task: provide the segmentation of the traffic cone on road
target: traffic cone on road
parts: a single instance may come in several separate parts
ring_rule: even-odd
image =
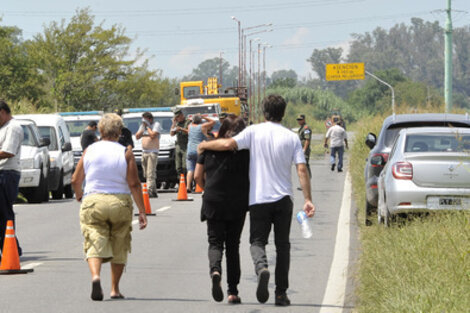
[[[204,191],[202,187],[198,184],[196,184],[196,187],[194,193],[199,194],[200,194]]]
[[[0,274],[21,274],[31,272],[34,270],[32,269],[21,269],[18,250],[14,228],[13,220],[8,220],[5,234],[3,250],[2,251],[2,259],[0,267]]]
[[[145,212],[147,216],[155,216],[156,214],[151,211],[150,199],[149,198],[147,185],[148,184],[144,183],[142,185],[143,201],[144,199]],[[136,216],[140,215],[137,212]]]
[[[184,174],[181,174],[180,179],[179,187],[178,192],[177,199],[173,199],[173,201],[193,201],[193,199],[192,198],[188,198],[185,180]]]

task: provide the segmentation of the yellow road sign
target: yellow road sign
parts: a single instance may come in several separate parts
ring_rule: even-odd
[[[357,80],[365,78],[365,74],[364,63],[344,63],[340,64],[326,64],[326,81],[347,80]]]

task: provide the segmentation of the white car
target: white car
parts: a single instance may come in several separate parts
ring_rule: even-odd
[[[380,174],[378,181],[378,220],[388,226],[391,218],[400,213],[426,212],[440,210],[455,210],[470,209],[470,129],[458,127],[417,127],[402,129],[399,133],[385,166]]]
[[[18,119],[15,115],[15,119],[19,122],[23,130],[24,136],[21,148],[20,162],[21,166],[21,175],[19,185],[19,192],[31,203],[38,203],[49,200],[49,192],[48,187],[50,167],[49,152],[47,147],[50,143],[47,138],[41,138],[37,127],[34,121],[30,120]]]
[[[63,118],[56,114],[29,114],[27,115],[19,115],[16,117],[20,118],[33,120],[36,124],[39,130],[41,136],[50,140],[49,146],[48,146],[50,158],[50,166],[49,189],[52,193],[52,199],[62,199],[65,194],[65,198],[73,198],[73,193],[71,181],[74,165],[72,149],[69,131]]]
[[[62,112],[58,115],[62,116],[66,123],[70,133],[72,147],[74,159],[74,169],[82,155],[81,138],[82,133],[88,125],[89,121],[94,121],[98,123],[102,116],[103,112],[101,111],[89,111],[85,112]],[[99,133],[97,133],[97,137],[99,138]]]
[[[174,187],[178,181],[175,165],[175,148],[176,136],[170,136],[170,131],[174,115],[170,107],[153,107],[151,108],[136,108],[123,110],[122,118],[126,127],[131,131],[134,143],[134,148],[133,150],[139,172],[139,177],[143,180],[141,163],[142,153],[142,148],[141,139],[139,140],[135,139],[135,134],[138,130],[142,122],[142,114],[145,112],[150,112],[154,117],[154,121],[159,122],[162,130],[160,138],[160,147],[157,168],[157,186],[161,186],[166,189]]]

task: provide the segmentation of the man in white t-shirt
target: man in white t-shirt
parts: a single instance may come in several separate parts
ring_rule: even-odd
[[[13,119],[9,106],[4,100],[0,100],[0,250],[3,249],[4,237],[6,229],[7,221],[12,220],[15,224],[15,215],[13,209],[13,204],[17,197],[21,171],[20,160],[21,145],[23,140],[24,134],[21,125]],[[17,240],[19,256],[23,254]]]
[[[328,139],[330,139],[330,148],[331,152],[330,157],[331,171],[334,171],[335,167],[335,161],[336,153],[338,156],[338,164],[337,171],[342,173],[343,164],[343,160],[344,146],[348,149],[348,145],[347,136],[345,129],[341,125],[341,120],[338,120],[335,125],[329,128],[325,136],[324,146],[328,149]]]
[[[136,139],[142,138],[142,165],[143,175],[146,180],[149,197],[158,197],[156,185],[158,156],[159,152],[159,144],[161,129],[160,123],[155,121],[152,114],[149,111],[142,114],[142,123],[139,129],[136,133]]]
[[[291,303],[286,294],[288,286],[288,276],[290,260],[290,243],[289,239],[293,208],[291,172],[292,164],[295,164],[305,199],[303,209],[311,218],[316,210],[311,199],[311,190],[309,176],[304,155],[300,141],[297,135],[280,124],[284,114],[287,102],[279,95],[270,95],[263,100],[263,112],[266,122],[250,126],[233,138],[215,140],[201,143],[198,148],[199,152],[206,150],[235,150],[250,149],[250,190],[249,194],[250,216],[250,249],[258,279],[256,295],[259,303],[265,303],[269,297],[268,285],[270,274],[265,249],[272,225],[274,225],[275,244],[277,253],[276,258],[275,283],[276,283],[275,300],[275,305],[286,306]]]

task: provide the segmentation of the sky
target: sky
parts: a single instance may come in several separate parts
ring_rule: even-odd
[[[260,49],[261,71],[264,50],[266,63],[266,70],[268,74],[278,70],[295,70],[300,78],[314,75],[307,60],[315,49],[323,49],[329,47],[342,47],[347,54],[348,43],[353,33],[363,34],[379,27],[387,29],[398,23],[410,24],[411,17],[419,17],[426,21],[438,21],[442,27],[446,18],[444,10],[447,4],[447,0],[280,0],[195,1],[107,0],[84,1],[72,0],[18,0],[5,2],[0,5],[0,24],[4,26],[16,26],[23,31],[23,40],[31,39],[53,21],[69,21],[78,8],[90,8],[96,24],[103,23],[105,28],[116,24],[125,28],[125,34],[133,39],[130,51],[144,50],[151,69],[160,69],[165,77],[178,78],[188,74],[204,60],[221,56],[232,65],[238,65],[238,22],[231,17],[238,19],[245,34],[256,31],[273,30],[247,36],[254,41],[259,38],[259,43],[267,49]],[[470,24],[470,0],[452,0],[453,27],[461,27]],[[249,29],[251,27],[265,24],[273,25]],[[257,51],[257,43],[253,41],[253,51]],[[253,68],[257,68],[257,57]]]

